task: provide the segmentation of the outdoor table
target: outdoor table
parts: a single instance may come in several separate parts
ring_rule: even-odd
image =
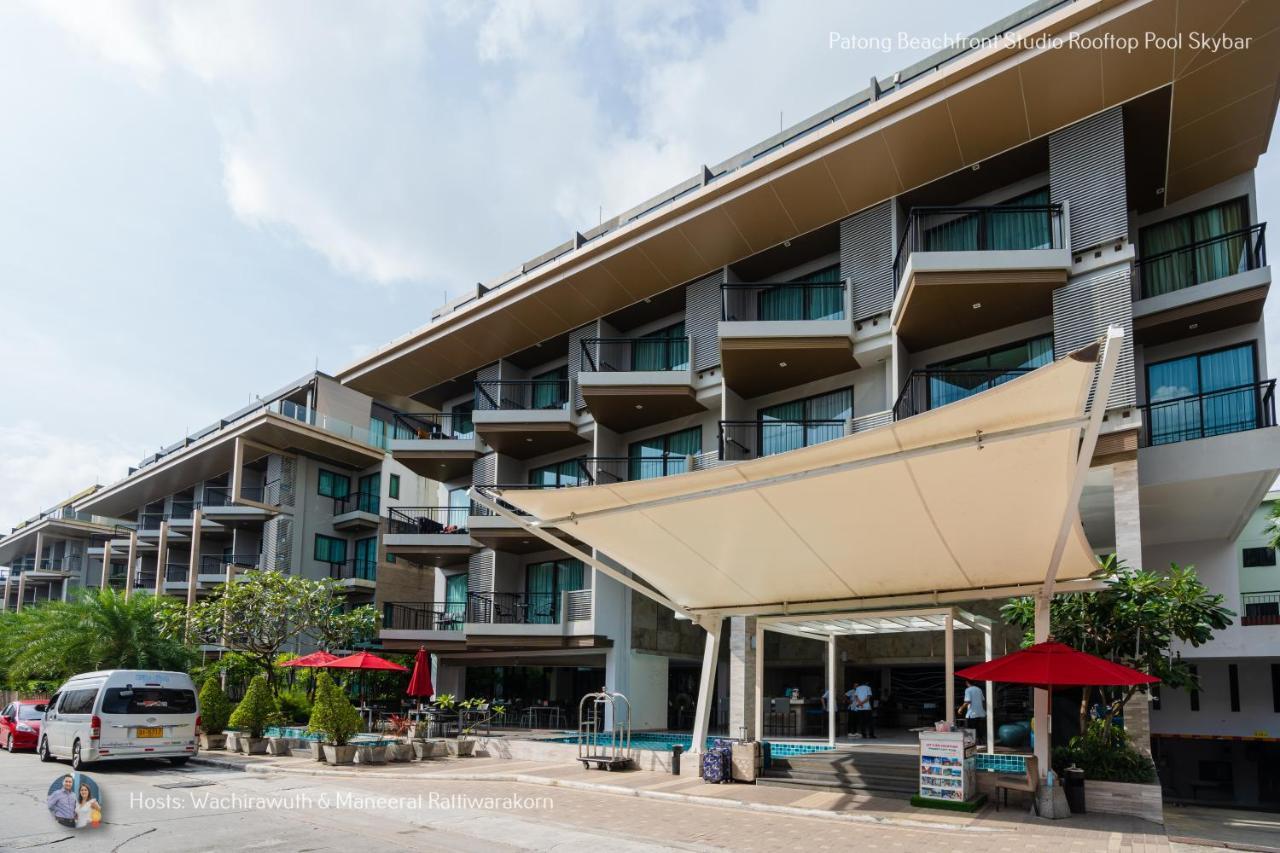
[[[550,728],[553,720],[560,729],[564,727],[563,709],[554,705],[535,705],[526,707],[523,711],[523,721],[526,728],[538,728],[539,717],[543,711],[547,717],[547,727]]]

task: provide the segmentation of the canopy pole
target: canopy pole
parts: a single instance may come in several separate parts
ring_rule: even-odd
[[[944,618],[944,655],[945,683],[946,721],[949,727],[954,725],[956,709],[954,675],[954,617],[949,612]]]
[[[708,735],[710,710],[715,687],[718,649],[722,628],[722,619],[717,619],[704,621],[703,626],[707,633],[699,685],[690,753],[699,757],[705,750],[706,739]]]
[[[753,641],[755,645],[754,668],[754,736],[756,740],[764,740],[764,692],[763,688],[764,674],[764,625],[757,620]]]
[[[986,732],[987,754],[994,754],[994,684],[989,679],[986,683]],[[992,659],[993,651],[993,641],[991,627],[987,626],[983,632],[984,652],[984,661],[989,663]]]
[[[1048,691],[1033,687],[1033,712],[1035,743],[1034,753],[1037,759],[1041,778],[1046,779],[1051,755],[1050,709]],[[1036,643],[1048,641],[1049,634],[1050,596],[1040,595],[1035,598],[1034,638]]]
[[[834,748],[836,741],[837,702],[836,687],[837,638],[834,634],[828,637],[827,672],[827,695],[828,741],[830,747]]]

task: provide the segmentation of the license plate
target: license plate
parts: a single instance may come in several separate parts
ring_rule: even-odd
[[[163,737],[163,727],[140,727],[136,729],[136,738],[159,738]]]

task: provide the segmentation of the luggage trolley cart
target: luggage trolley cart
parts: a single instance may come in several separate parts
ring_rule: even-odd
[[[632,766],[633,760],[631,745],[631,706],[624,694],[603,690],[587,694],[579,701],[578,756],[584,767],[589,769],[593,765],[605,770],[626,769]],[[610,729],[603,730],[607,710],[614,723]],[[619,712],[625,710],[625,721]]]

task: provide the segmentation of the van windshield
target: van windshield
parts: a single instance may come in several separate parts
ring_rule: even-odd
[[[123,688],[111,688],[107,690],[102,702],[101,712],[107,714],[196,714],[196,698],[193,690],[144,687],[135,687],[130,690]]]

